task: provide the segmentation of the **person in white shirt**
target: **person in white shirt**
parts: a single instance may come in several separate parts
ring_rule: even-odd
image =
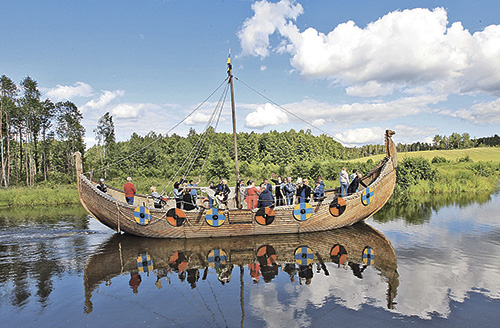
[[[349,176],[347,172],[345,167],[343,167],[340,174],[340,179],[341,193],[341,197],[343,197],[347,195],[347,191],[349,184]]]

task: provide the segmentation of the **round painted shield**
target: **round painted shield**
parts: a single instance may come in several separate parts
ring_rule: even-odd
[[[343,198],[334,198],[332,202],[329,207],[330,214],[335,217],[337,217],[343,214],[346,208],[347,203],[346,202]]]
[[[141,225],[146,225],[150,223],[151,217],[149,210],[149,209],[143,206],[137,206],[134,212],[134,217],[137,223]]]
[[[216,268],[216,269],[221,267],[220,266],[225,264],[228,260],[228,256],[226,252],[221,249],[218,248],[211,251],[208,255],[207,259],[209,263],[209,266]]]
[[[308,265],[312,263],[314,259],[314,255],[312,251],[309,247],[305,246],[301,246],[296,249],[294,258],[296,263],[300,265]]]
[[[363,253],[363,257],[362,255],[363,260],[363,264],[367,265],[368,266],[374,265],[375,257],[374,251],[371,249],[372,248],[368,246],[364,248]]]
[[[260,265],[263,266],[270,266],[274,264],[276,262],[277,256],[275,249],[271,246],[267,245],[262,245],[257,251],[257,259]]]
[[[170,257],[168,262],[171,268],[172,268],[177,272],[182,272],[187,268],[188,264],[188,260],[186,256],[183,252],[175,251]]]
[[[361,198],[362,203],[366,206],[370,204],[371,200],[372,199],[374,195],[374,191],[373,188],[369,187],[367,187],[367,188],[363,190]]]
[[[148,253],[144,253],[137,257],[137,266],[139,271],[142,272],[146,273],[150,272],[154,269],[153,266],[153,261],[149,254]]]
[[[333,262],[339,264],[339,265],[343,265],[347,259],[347,252],[344,246],[339,244],[335,244],[332,248],[330,252],[330,255]]]
[[[219,213],[218,209],[216,208],[212,208],[208,210],[206,215],[205,218],[206,221],[210,226],[217,227],[221,226],[225,221],[225,215]]]
[[[180,209],[176,208],[172,208],[167,211],[166,219],[171,225],[176,227],[181,226],[185,223],[186,216],[184,212]]]
[[[273,222],[275,218],[275,214],[274,210],[268,207],[264,207],[266,208],[261,208],[256,212],[255,217],[256,222],[260,224],[261,225],[269,225]]]
[[[293,211],[294,218],[298,221],[305,221],[309,219],[313,212],[313,209],[311,205],[307,203],[300,203],[295,206],[295,207]]]

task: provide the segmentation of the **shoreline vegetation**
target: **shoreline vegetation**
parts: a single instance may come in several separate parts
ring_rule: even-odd
[[[28,75],[18,84],[5,75],[1,75],[0,83],[0,189],[0,207],[74,204],[79,202],[75,184],[76,179],[73,155],[77,150],[82,154],[84,171],[93,173],[93,179],[105,178],[108,185],[121,189],[127,176],[131,176],[139,193],[149,193],[150,185],[156,185],[160,191],[168,184],[171,176],[178,180],[184,174],[188,179],[203,175],[201,185],[207,186],[210,181],[218,181],[220,177],[228,179],[230,185],[235,186],[234,163],[234,138],[238,139],[238,154],[240,178],[258,181],[275,173],[284,177],[316,179],[320,174],[329,189],[337,187],[340,169],[345,165],[351,173],[354,168],[365,174],[383,155],[371,158],[367,156],[385,153],[385,146],[381,144],[346,147],[327,134],[314,135],[310,129],[296,131],[240,132],[234,136],[230,133],[214,131],[217,125],[212,116],[203,132],[199,133],[192,127],[185,136],[174,133],[162,135],[151,131],[143,137],[134,132],[127,141],[116,141],[113,115],[108,112],[98,119],[94,132],[96,144],[87,150],[85,146],[85,129],[82,124],[83,116],[76,105],[69,101],[54,102],[50,99],[43,99],[36,80]],[[435,193],[491,190],[498,183],[500,156],[500,136],[473,138],[466,132],[460,134],[455,132],[448,136],[435,135],[431,142],[418,142],[397,145],[401,166],[395,193]],[[173,188],[170,183],[167,193]],[[414,160],[409,158],[419,156]]]
[[[399,159],[397,181],[394,194],[399,196],[416,195],[479,193],[493,192],[497,188],[500,177],[500,148],[473,148],[464,150],[450,151],[439,150],[420,152],[398,153]],[[48,184],[34,187],[12,187],[0,190],[0,208],[19,206],[48,206],[74,204],[80,204],[77,188],[74,184]],[[341,166],[347,166],[349,174],[355,168],[364,173],[376,163],[379,158],[374,156],[350,161],[325,161],[318,166],[316,162],[298,173],[293,164],[289,167],[285,168],[285,172],[276,172],[284,176],[291,175],[295,180],[297,176],[307,177],[313,179],[319,174],[323,176],[327,188],[335,188],[339,186],[338,179],[330,179],[338,176]],[[156,185],[160,191],[168,183],[168,179],[156,179],[149,177],[135,177],[133,181],[139,193],[148,194],[151,185]],[[258,171],[254,178],[261,179],[265,177],[269,178],[276,168],[267,166]],[[106,184],[121,189],[124,181],[120,178],[106,180]],[[202,178],[200,185],[208,185],[209,181]],[[234,177],[228,184],[235,185]],[[171,184],[167,192],[173,188]]]

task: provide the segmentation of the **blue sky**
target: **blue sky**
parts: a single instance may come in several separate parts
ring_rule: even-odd
[[[83,112],[87,147],[95,143],[94,129],[100,116],[107,112],[113,114],[117,139],[126,141],[133,132],[144,135],[150,131],[164,133],[202,102],[226,77],[226,57],[230,47],[235,76],[287,110],[307,120],[349,146],[383,142],[383,131],[388,128],[396,130],[396,142],[430,141],[433,136],[467,132],[473,137],[490,136],[500,131],[500,1],[362,1],[310,0],[252,1],[248,0],[216,1],[167,0],[119,1],[3,1],[0,10],[0,71],[18,83],[27,75],[37,80],[43,95],[55,101],[72,100]],[[236,80],[237,130],[262,132],[272,130],[305,129],[309,127],[253,92]],[[201,132],[218,98],[218,94],[175,131],[183,135],[192,127]],[[219,131],[230,131],[230,107],[226,105]]]

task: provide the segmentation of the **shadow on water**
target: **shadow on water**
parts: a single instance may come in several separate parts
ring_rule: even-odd
[[[381,223],[403,219],[407,224],[419,225],[428,223],[433,213],[438,212],[441,207],[454,206],[461,208],[474,204],[483,204],[491,201],[492,193],[483,193],[479,194],[471,193],[462,193],[460,194],[412,195],[393,195],[382,209],[373,216],[375,222]]]
[[[37,224],[67,222],[73,224],[81,225],[84,229],[88,223],[86,219],[88,214],[81,205],[66,205],[64,206],[38,207],[4,207],[0,208],[0,228],[9,228],[30,223]]]
[[[353,326],[362,326],[366,316],[374,318],[373,326],[389,326],[396,321],[400,324],[415,323],[419,326],[440,321],[445,326],[453,327],[464,318],[450,307],[453,303],[471,315],[479,307],[490,309],[500,303],[498,284],[500,272],[495,264],[500,260],[498,207],[500,195],[496,193],[479,195],[435,195],[424,197],[394,197],[374,218],[374,224],[383,234],[365,223],[327,232],[231,238],[216,238],[181,240],[144,238],[115,234],[93,219],[79,206],[23,209],[9,209],[0,213],[0,312],[6,326],[20,325],[41,327],[139,325],[163,327],[165,323],[186,327],[209,326],[282,327],[293,321],[299,326],[325,326],[339,318],[347,318]],[[480,317],[482,323],[490,324],[497,321],[496,312]],[[54,325],[54,316],[65,318],[59,325]],[[481,296],[475,304],[468,300],[477,294]]]
[[[87,236],[93,232],[88,230],[89,220],[87,213],[81,206],[60,206],[54,207],[2,208],[0,216],[0,286],[3,286],[3,296],[0,304],[6,302],[18,307],[22,307],[27,304],[30,298],[34,298],[44,308],[47,304],[47,300],[53,289],[53,280],[68,271],[82,269],[74,265],[76,259],[80,258],[84,262],[85,252],[80,251],[87,246]]]
[[[111,285],[113,279],[125,275],[130,276],[129,285],[134,293],[138,293],[144,283],[144,277],[151,275],[156,276],[155,280],[148,279],[146,283],[154,283],[156,288],[162,288],[162,284],[174,284],[174,280],[187,283],[186,288],[191,289],[200,288],[199,284],[210,284],[206,278],[215,275],[221,287],[227,284],[238,285],[244,288],[243,275],[251,279],[252,285],[270,283],[280,275],[284,275],[291,283],[308,286],[315,283],[314,278],[318,276],[329,276],[333,270],[350,271],[357,279],[363,279],[363,272],[370,267],[388,283],[385,295],[387,308],[392,308],[399,283],[396,255],[389,241],[381,233],[364,223],[360,223],[353,226],[332,231],[313,233],[278,235],[178,240],[169,239],[159,240],[123,235],[115,235],[105,243],[89,258],[85,267],[84,279],[85,293],[85,313],[92,313],[94,306],[92,300],[93,294],[97,293],[101,284]],[[240,275],[239,279],[234,279],[234,272]],[[323,283],[318,279],[317,284]]]
[[[99,303],[99,311],[118,310],[135,294],[146,295],[152,302],[165,304],[170,311],[157,314],[162,317],[172,317],[171,310],[175,308],[178,300],[169,296],[172,291],[162,294],[169,297],[162,298],[151,293],[151,287],[156,290],[168,285],[178,292],[200,289],[201,294],[209,288],[217,304],[227,302],[227,298],[217,298],[216,294],[223,293],[229,285],[232,290],[239,290],[241,310],[223,320],[245,320],[245,297],[253,299],[244,288],[273,283],[279,284],[277,280],[305,288],[314,285],[319,286],[323,283],[321,279],[333,275],[329,280],[335,283],[350,272],[354,281],[378,276],[386,287],[377,291],[379,300],[385,300],[386,308],[392,308],[399,284],[396,256],[391,244],[381,233],[363,222],[354,226],[327,232],[269,236],[180,240],[166,239],[151,239],[117,234],[109,235],[95,247],[90,247],[85,231],[57,238],[39,238],[35,241],[18,240],[9,244],[0,243],[0,284],[3,296],[0,303],[26,310],[36,302],[42,309],[51,307],[49,296],[55,292],[55,282],[65,276],[83,275],[84,293],[81,302],[84,306],[84,313],[91,314],[94,309],[94,298],[101,300],[99,290],[112,285],[122,285],[127,278],[128,297],[117,293],[115,302]],[[84,227],[87,217],[70,219],[66,213],[61,220],[66,221],[65,227]],[[182,317],[200,318],[197,310],[182,307]],[[195,302],[205,302],[202,295]],[[33,215],[22,222],[34,220]],[[46,219],[41,215],[39,219],[46,223]],[[17,230],[22,225],[16,225],[13,230]]]

